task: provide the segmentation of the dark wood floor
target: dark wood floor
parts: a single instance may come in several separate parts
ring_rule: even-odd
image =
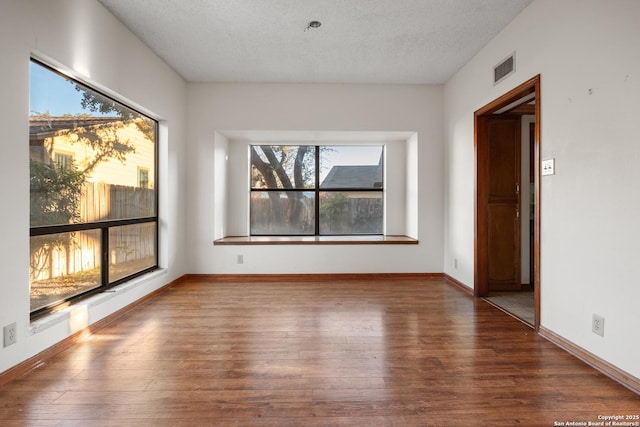
[[[554,422],[597,421],[599,415],[640,415],[640,397],[611,380],[535,334],[532,329],[481,300],[473,299],[438,279],[381,279],[373,281],[222,283],[191,280],[168,291],[49,361],[46,365],[0,388],[0,423],[4,426],[163,426],[167,425],[310,426],[453,426],[500,425],[553,426]]]

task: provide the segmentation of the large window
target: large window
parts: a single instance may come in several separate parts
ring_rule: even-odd
[[[30,181],[30,288],[32,317],[53,311],[62,305],[103,290],[157,268],[157,190],[156,186],[157,162],[157,122],[122,104],[32,59],[30,73],[30,115],[29,119]]]
[[[384,193],[383,178],[383,146],[252,145],[251,149],[250,235],[378,235],[383,233],[383,197]]]

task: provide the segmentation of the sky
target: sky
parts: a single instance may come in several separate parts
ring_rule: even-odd
[[[100,115],[100,113],[94,113],[87,110],[83,110],[81,106],[82,93],[75,90],[75,85],[68,80],[44,67],[32,61],[30,65],[30,115],[37,115],[33,112],[43,113],[48,112],[52,116],[61,116],[65,114],[69,114],[76,115],[81,113],[85,113],[93,116]]]

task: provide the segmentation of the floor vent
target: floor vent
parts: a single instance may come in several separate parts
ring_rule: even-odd
[[[515,52],[508,57],[500,63],[494,67],[494,85],[495,85],[507,77],[515,72]]]

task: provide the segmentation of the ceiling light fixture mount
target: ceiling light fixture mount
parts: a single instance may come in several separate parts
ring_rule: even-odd
[[[305,32],[306,31],[312,28],[318,28],[323,24],[319,21],[315,20],[309,22],[307,27],[305,28]]]

